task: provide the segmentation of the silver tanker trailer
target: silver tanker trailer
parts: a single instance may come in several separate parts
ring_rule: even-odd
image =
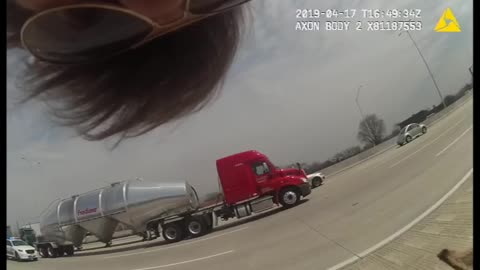
[[[120,222],[138,234],[147,233],[149,240],[159,236],[158,229],[160,224],[165,240],[176,241],[176,230],[169,230],[170,226],[166,226],[166,222],[188,217],[187,225],[193,233],[204,233],[213,227],[212,213],[213,209],[198,212],[199,202],[196,192],[192,186],[185,182],[175,183],[158,183],[143,181],[141,178],[112,184],[106,187],[69,198],[55,201],[41,214],[40,227],[42,237],[37,240],[36,246],[42,257],[54,257],[74,254],[74,247],[81,247],[84,238],[88,232],[94,235],[101,241],[109,245],[116,227]]]

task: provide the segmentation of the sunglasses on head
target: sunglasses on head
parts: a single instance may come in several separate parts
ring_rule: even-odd
[[[183,16],[166,23],[160,24],[142,15],[125,8],[110,4],[83,4],[69,5],[46,10],[36,14],[27,20],[21,30],[21,37],[22,45],[34,56],[40,60],[52,63],[65,64],[78,64],[106,58],[138,47],[152,40],[177,29],[205,18],[225,11],[245,3],[251,0],[186,0]]]

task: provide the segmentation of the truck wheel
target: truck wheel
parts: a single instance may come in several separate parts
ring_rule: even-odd
[[[148,229],[144,232],[144,236],[143,241],[148,241],[152,240],[152,234],[150,230]]]
[[[42,258],[46,258],[50,257],[48,255],[48,251],[46,247],[40,247],[39,250],[40,256],[44,257]]]
[[[290,187],[282,190],[279,195],[279,199],[280,203],[283,207],[288,208],[295,206],[299,202],[300,198],[300,194],[299,193],[295,188]]]
[[[74,254],[74,247],[72,246],[69,246],[65,247],[65,252],[67,256],[73,256]]]
[[[173,222],[171,223],[165,224],[162,229],[162,234],[164,239],[169,243],[181,241],[183,239],[184,233],[184,228],[177,222]]]
[[[312,188],[316,188],[320,186],[322,183],[323,182],[321,178],[320,177],[316,177],[312,179]]]
[[[51,246],[50,245],[47,249],[48,255],[50,258],[56,258],[58,255],[58,250],[54,248]]]
[[[192,217],[187,220],[186,225],[187,230],[188,234],[192,236],[193,237],[197,237],[202,235],[206,233],[207,231],[207,224],[203,217]]]

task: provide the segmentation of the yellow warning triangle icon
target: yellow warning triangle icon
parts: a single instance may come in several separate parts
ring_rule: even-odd
[[[461,30],[460,26],[451,9],[447,8],[443,13],[436,26],[434,30],[437,32],[461,32]]]

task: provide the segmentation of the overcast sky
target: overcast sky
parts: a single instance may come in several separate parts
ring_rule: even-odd
[[[55,126],[47,117],[41,104],[31,103],[21,107],[13,106],[17,91],[15,87],[17,76],[22,67],[18,60],[18,52],[9,52],[7,60],[7,148],[7,223],[12,224],[33,221],[52,200],[103,186],[111,182],[136,177],[157,181],[188,180],[202,193],[215,191],[217,184],[215,159],[244,150],[256,149],[268,155],[275,164],[282,165],[297,161],[304,162],[323,161],[342,149],[358,144],[356,134],[360,118],[355,102],[356,89],[362,85],[359,101],[365,113],[374,113],[385,120],[389,133],[393,126],[419,110],[438,104],[440,100],[422,61],[407,35],[398,36],[398,31],[373,32],[359,31],[333,32],[321,31],[309,32],[295,31],[295,10],[299,8],[316,9],[358,9],[354,20],[368,21],[361,18],[360,9],[421,9],[423,30],[412,34],[430,65],[444,96],[455,92],[471,79],[468,69],[472,64],[473,39],[472,28],[472,1],[405,0],[397,1],[371,0],[326,0],[322,1],[254,0],[252,6],[254,20],[251,33],[244,41],[221,95],[206,109],[192,116],[138,138],[126,141],[112,153],[105,142],[97,143],[85,141],[72,135],[71,131]],[[433,29],[446,7],[451,8],[463,30],[459,33],[436,33]]]

